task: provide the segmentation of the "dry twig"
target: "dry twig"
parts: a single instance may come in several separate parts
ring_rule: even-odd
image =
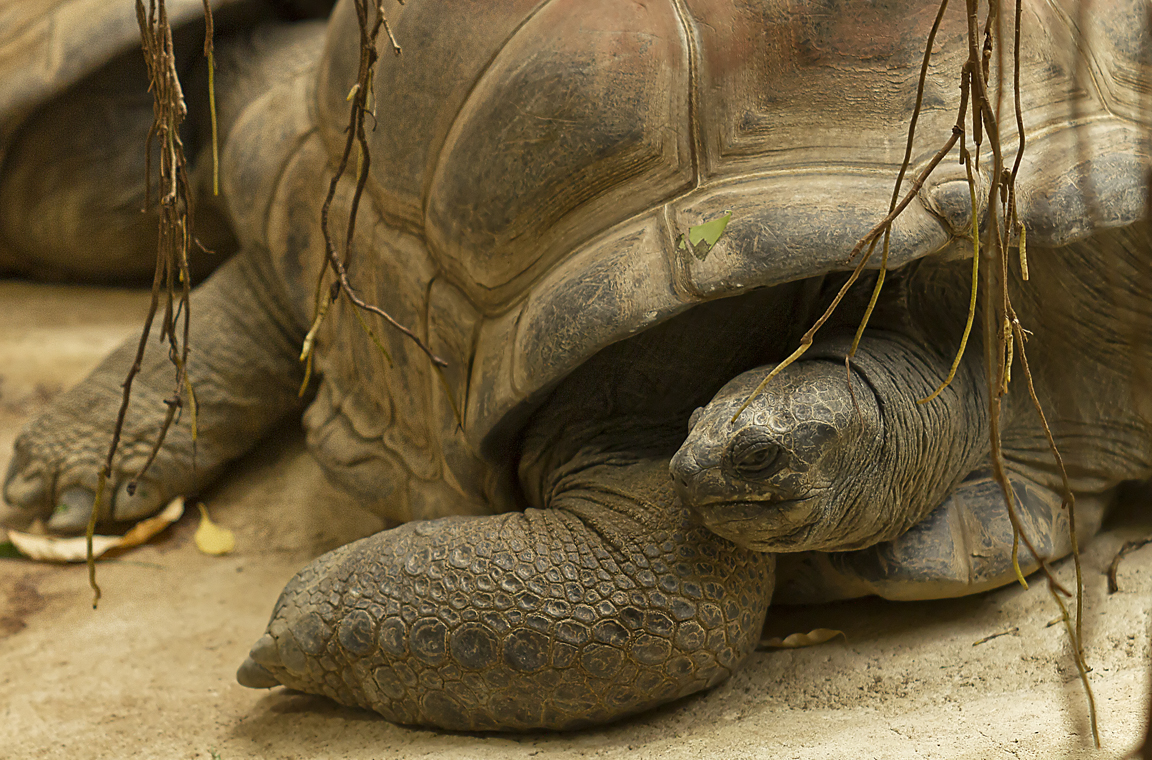
[[[184,406],[184,393],[188,393],[195,417],[195,405],[191,382],[187,374],[191,284],[188,263],[189,250],[192,243],[193,210],[180,129],[187,112],[176,68],[176,56],[165,0],[151,0],[146,9],[143,0],[136,0],[136,10],[143,52],[154,98],[154,118],[146,143],[146,206],[151,203],[152,145],[160,145],[157,190],[160,215],[157,258],[150,303],[134,361],[123,384],[123,394],[107,456],[99,472],[97,490],[87,529],[89,580],[94,592],[93,607],[100,599],[91,547],[95,526],[103,511],[108,479],[119,444],[135,378],[141,370],[147,343],[162,296],[164,305],[159,338],[168,343],[168,352],[175,374],[173,394],[165,400],[168,409],[149,456],[127,487],[129,494],[156,457],[177,414]],[[205,54],[211,56],[213,27],[211,9],[205,0],[206,37]]]
[[[1152,542],[1152,537],[1142,539],[1127,541],[1124,543],[1114,556],[1106,572],[1108,587],[1108,593],[1112,594],[1119,591],[1118,579],[1117,577],[1119,566],[1122,560],[1126,555],[1135,551]]]
[[[953,378],[964,351],[975,314],[978,290],[984,294],[985,363],[989,393],[989,432],[993,475],[1001,488],[1014,533],[1013,564],[1020,582],[1026,586],[1017,558],[1017,544],[1021,540],[1038,563],[1073,644],[1073,654],[1087,697],[1093,735],[1097,748],[1100,744],[1094,697],[1088,680],[1082,640],[1083,586],[1075,514],[1075,501],[1062,459],[1034,389],[1024,343],[1027,332],[1022,327],[1011,303],[1006,249],[1013,231],[1018,231],[1022,279],[1028,280],[1024,225],[1017,218],[1015,184],[1026,142],[1020,103],[1020,72],[1021,0],[1016,0],[1013,57],[1014,104],[1017,152],[1011,171],[1006,170],[1001,142],[999,113],[1003,90],[1003,51],[999,1],[989,2],[981,34],[978,16],[979,0],[966,0],[968,56],[960,72],[960,106],[951,134],[914,181],[911,189],[899,203],[895,202],[911,158],[911,147],[934,37],[948,2],[942,1],[925,49],[906,149],[888,214],[857,242],[847,259],[851,261],[864,254],[827,309],[801,339],[799,347],[765,377],[731,419],[735,420],[774,377],[808,351],[816,332],[826,323],[870,260],[880,235],[885,235],[880,273],[848,357],[854,353],[883,286],[891,226],[912,201],[941,160],[959,143],[960,159],[966,168],[972,203],[973,281],[969,315],[961,344],[945,383],[923,402],[931,401]],[[1017,353],[1027,382],[1029,397],[1038,414],[1062,482],[1064,508],[1068,510],[1070,539],[1076,575],[1076,603],[1074,623],[1062,596],[1072,596],[1055,578],[1050,567],[1023,529],[1015,505],[1015,496],[1005,471],[1000,429],[1003,394],[1007,392],[1012,363]],[[978,171],[981,145],[986,135],[992,157],[991,180],[986,204],[985,235],[981,242],[974,170]],[[995,110],[989,95],[989,76],[993,51],[998,57]],[[973,161],[965,144],[965,122],[970,118],[975,155]]]
[[[375,122],[373,83],[375,66],[378,59],[377,45],[380,32],[386,32],[394,54],[400,56],[401,50],[390,30],[383,8],[383,0],[374,0],[373,13],[369,13],[368,0],[354,0],[360,30],[360,56],[357,80],[347,96],[351,104],[345,145],[321,209],[321,226],[326,252],[326,261],[319,274],[315,315],[300,357],[306,364],[305,389],[311,372],[316,333],[331,305],[342,292],[357,309],[375,314],[412,341],[428,358],[437,370],[447,366],[447,362],[438,356],[410,329],[399,322],[384,310],[363,300],[353,288],[347,272],[359,205],[368,179],[371,160],[364,124],[366,116],[371,116]],[[329,227],[329,215],[340,182],[347,170],[354,146],[357,150],[356,183],[349,209],[343,256],[338,254]],[[361,323],[368,335],[390,361],[387,351],[361,318]],[[323,287],[325,271],[330,268],[336,280],[325,294]],[[371,99],[374,107],[368,107]]]

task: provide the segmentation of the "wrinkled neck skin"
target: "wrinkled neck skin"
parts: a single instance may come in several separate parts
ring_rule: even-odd
[[[523,433],[518,477],[527,507],[554,505],[556,496],[577,487],[597,489],[596,479],[639,462],[661,463],[629,470],[638,495],[658,490],[672,498],[667,463],[685,438],[692,410],[706,403],[730,378],[771,358],[785,355],[797,338],[791,331],[797,314],[805,314],[813,308],[813,290],[801,282],[702,305],[626,341],[608,346],[562,382],[537,411]]]
[[[923,519],[988,453],[984,383],[976,350],[965,359],[951,384],[931,402],[920,404],[946,378],[949,360],[924,347],[932,344],[877,329],[864,336],[848,370],[844,360],[852,345],[848,337],[816,344],[801,360],[785,368],[758,393],[754,392],[775,366],[769,364],[736,377],[704,408],[693,415],[691,433],[671,461],[670,470],[680,496],[708,528],[743,547],[762,552],[853,551],[895,538]]]
[[[897,538],[938,506],[963,478],[987,459],[989,451],[987,417],[987,389],[980,346],[972,340],[952,382],[934,400],[921,404],[946,378],[951,358],[927,349],[923,342],[891,332],[878,331],[865,335],[850,366],[874,395],[879,432],[874,442],[862,442],[858,450],[847,449],[842,477],[825,510],[829,521],[813,534],[813,545],[798,547],[792,550],[848,551]],[[812,348],[812,359],[836,360],[842,365],[851,343],[845,338]]]
[[[1148,405],[1148,384],[1152,362],[1152,302],[1147,295],[1152,276],[1152,223],[1144,221],[1125,228],[1101,230],[1092,237],[1061,248],[1028,247],[1031,276],[1026,283],[1014,267],[1010,292],[1022,326],[1034,334],[1025,347],[1035,389],[1063,461],[1074,493],[1103,493],[1125,480],[1145,480],[1152,477],[1152,411]],[[1003,426],[1004,454],[1008,467],[1053,490],[1062,491],[1062,477],[1021,375],[1021,354],[1018,350],[1009,392],[1015,403]]]
[[[831,322],[801,359],[771,379],[735,421],[734,414],[776,365],[767,363],[734,378],[692,420],[692,431],[669,465],[681,497],[711,530],[745,547],[763,552],[850,551],[896,538],[938,506],[963,478],[984,462],[989,451],[984,353],[977,329],[950,385],[929,403],[918,404],[944,382],[961,339],[970,295],[968,263],[918,263],[891,274],[851,363],[851,393],[845,361],[871,289],[857,286],[839,306]],[[826,290],[828,301],[839,287],[834,279]]]
[[[684,420],[675,425],[663,420],[636,417],[612,420],[610,425],[599,419],[582,423],[574,420],[562,428],[567,446],[552,439],[553,445],[546,445],[543,436],[529,440],[537,456],[527,455],[521,461],[520,475],[530,504],[535,507],[564,508],[578,515],[591,527],[617,544],[631,543],[627,534],[675,530],[692,521],[691,516],[677,501],[668,472],[668,462],[684,435]]]

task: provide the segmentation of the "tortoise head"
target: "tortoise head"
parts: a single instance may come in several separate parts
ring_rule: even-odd
[[[670,463],[671,474],[680,497],[711,530],[741,546],[761,551],[802,551],[844,546],[851,541],[860,494],[866,494],[870,468],[881,446],[882,424],[876,396],[859,374],[838,363],[818,360],[793,364],[771,380],[759,394],[751,395],[772,367],[764,367],[741,374],[726,385],[707,406],[697,409],[690,421],[690,434]]]

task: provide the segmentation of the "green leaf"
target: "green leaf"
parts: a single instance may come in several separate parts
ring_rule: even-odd
[[[23,556],[12,542],[8,541],[0,543],[0,558],[22,558]]]
[[[729,211],[719,218],[697,225],[690,227],[687,236],[687,241],[682,233],[678,240],[678,247],[683,250],[689,250],[698,259],[703,261],[711,250],[716,244],[724,232],[733,214]]]

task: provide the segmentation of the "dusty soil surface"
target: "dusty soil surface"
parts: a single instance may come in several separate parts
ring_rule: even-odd
[[[1131,554],[1120,567],[1121,592],[1108,596],[1103,571],[1123,541],[1152,533],[1149,499],[1129,505],[1085,553],[1085,636],[1104,747],[1091,751],[1086,702],[1061,626],[1048,624],[1059,614],[1041,582],[956,601],[901,604],[874,600],[771,611],[767,632],[778,636],[819,627],[842,629],[847,638],[805,650],[756,652],[741,672],[716,690],[607,728],[570,735],[491,736],[442,733],[396,727],[373,715],[283,690],[252,691],[235,684],[234,671],[261,632],[280,588],[310,557],[379,528],[378,522],[327,486],[293,430],[286,430],[233,470],[206,498],[216,520],[236,532],[237,550],[225,558],[204,556],[191,543],[196,520],[189,514],[154,543],[98,566],[105,598],[94,612],[84,569],[0,558],[0,757],[9,758],[483,758],[805,758],[987,758],[1120,757],[1140,739],[1148,693],[1149,606],[1152,602],[1152,546]],[[58,391],[79,380],[107,349],[137,329],[147,296],[132,292],[0,282],[0,472],[4,471],[18,428]],[[1064,562],[1058,576],[1069,583],[1073,567]]]

